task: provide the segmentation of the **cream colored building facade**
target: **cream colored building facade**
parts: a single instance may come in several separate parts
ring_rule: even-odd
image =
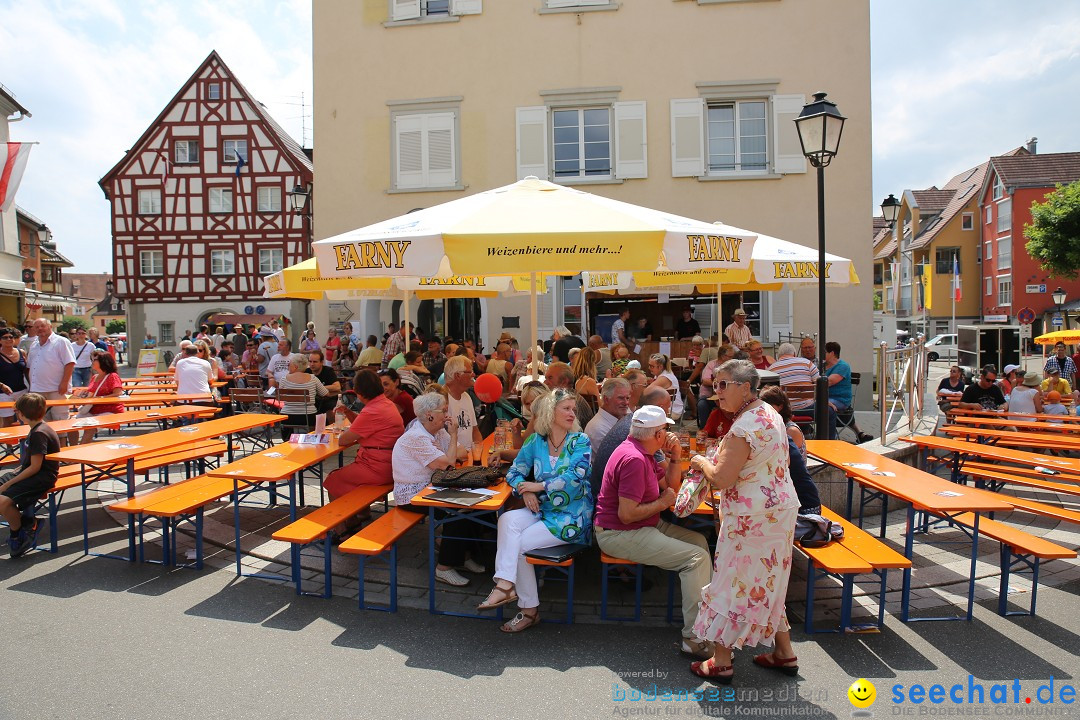
[[[719,220],[810,246],[817,245],[817,197],[815,173],[802,157],[793,120],[815,91],[825,90],[847,118],[839,154],[826,171],[827,250],[853,258],[864,285],[829,291],[830,339],[838,340],[854,370],[871,371],[872,276],[870,243],[871,151],[869,12],[868,0],[622,0],[321,0],[313,5],[316,162],[315,240],[534,175],[610,197],[709,221]],[[762,331],[772,340],[780,332],[813,333],[818,326],[814,290],[761,294]],[[520,317],[522,328],[528,328],[528,300],[509,298],[482,301],[480,330],[486,346],[505,329],[524,339],[505,319]],[[566,318],[562,305],[573,300],[576,279],[557,286],[541,303],[541,335]],[[369,301],[354,310],[364,334],[376,333],[399,312],[389,301]]]

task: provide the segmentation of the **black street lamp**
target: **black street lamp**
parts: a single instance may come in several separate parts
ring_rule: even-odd
[[[825,255],[825,213],[824,170],[836,154],[846,118],[840,114],[835,104],[825,99],[828,93],[816,92],[812,102],[806,104],[795,120],[803,154],[817,170],[818,204],[818,307],[819,312],[818,339],[820,374],[815,387],[815,420],[816,436],[820,438],[829,426],[828,380],[825,374],[826,314]]]
[[[1058,314],[1062,319],[1062,330],[1068,330],[1068,324],[1063,311],[1063,306],[1067,297],[1065,290],[1059,286],[1052,294],[1053,300],[1057,306],[1058,310]]]
[[[891,193],[880,205],[883,217],[886,221],[891,229],[894,227],[898,216],[901,203]]]
[[[313,240],[312,215],[310,203],[311,197],[311,193],[310,186],[306,186],[298,184],[288,193],[291,208],[293,213],[302,215],[307,236],[308,244],[308,251],[309,255],[313,254],[312,244]]]

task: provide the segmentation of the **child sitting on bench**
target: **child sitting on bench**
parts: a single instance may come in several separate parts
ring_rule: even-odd
[[[0,478],[0,513],[8,523],[10,531],[9,543],[11,558],[19,557],[36,545],[37,518],[31,512],[35,503],[47,494],[57,481],[59,461],[45,459],[47,455],[61,450],[57,433],[43,421],[47,407],[45,398],[37,393],[28,393],[17,400],[15,404],[16,413],[21,421],[31,427],[28,434],[20,443],[20,468]]]

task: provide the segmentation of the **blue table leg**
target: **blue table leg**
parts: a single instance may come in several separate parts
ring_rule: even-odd
[[[436,556],[435,539],[436,523],[435,508],[429,508],[429,574],[429,612],[435,615],[436,611],[435,586],[436,582],[435,574],[436,568]]]
[[[904,555],[908,560],[912,560],[913,556],[913,546],[915,526],[915,512],[914,505],[909,504],[907,511],[907,517]],[[909,622],[909,607],[911,583],[912,566],[904,568],[901,611],[901,618],[904,623]]]
[[[976,564],[978,553],[978,544],[980,513],[974,512],[974,519],[972,537],[972,546],[970,566],[969,587],[967,610],[967,620],[971,622],[973,615],[973,611],[976,569]]]

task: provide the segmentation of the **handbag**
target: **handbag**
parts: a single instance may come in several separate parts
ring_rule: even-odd
[[[77,417],[82,418],[89,417],[92,413],[95,406],[92,404],[85,404],[80,406],[77,412]],[[100,382],[90,397],[98,397],[98,391],[101,386]]]
[[[710,484],[701,471],[690,470],[685,474],[677,495],[673,511],[678,518],[685,518],[692,514],[700,505],[704,501],[711,500]],[[719,446],[712,449],[706,456],[710,461],[714,461],[719,451]]]
[[[434,471],[431,477],[431,484],[438,487],[466,489],[486,488],[496,483],[506,474],[507,465],[495,465],[489,467],[471,466],[455,467]]]
[[[841,539],[844,535],[843,527],[819,515],[813,514],[808,515],[798,514],[794,534],[795,539],[804,547],[811,548],[817,548],[825,546],[834,539]]]

